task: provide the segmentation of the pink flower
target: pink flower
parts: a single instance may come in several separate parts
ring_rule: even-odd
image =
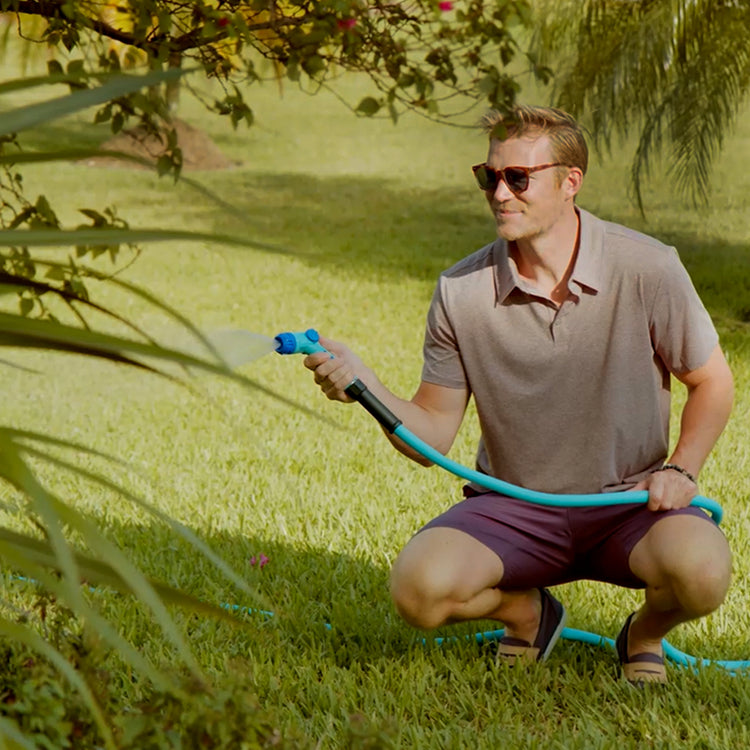
[[[453,9],[453,2],[450,0],[445,0],[438,3],[438,6],[441,11],[445,12],[449,11]]]
[[[258,564],[259,569],[261,569],[269,562],[269,558],[265,554],[261,553],[258,557],[252,556],[250,560],[250,565],[254,566]]]
[[[341,19],[337,20],[337,27],[341,30],[349,30],[356,26],[357,22],[356,18],[348,18],[346,19]]]

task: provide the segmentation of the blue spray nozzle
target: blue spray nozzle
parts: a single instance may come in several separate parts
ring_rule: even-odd
[[[279,334],[274,338],[277,343],[276,350],[279,354],[311,354],[316,352],[327,351],[323,346],[319,344],[319,335],[317,331],[311,328],[303,332],[284,332]]]

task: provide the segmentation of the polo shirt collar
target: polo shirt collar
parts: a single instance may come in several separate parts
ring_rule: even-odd
[[[587,211],[576,207],[580,222],[579,250],[570,280],[580,287],[585,287],[595,292],[601,289],[603,281],[603,260],[602,247],[604,231],[601,221]],[[507,241],[497,238],[492,249],[495,274],[495,285],[498,304],[503,302],[514,288],[528,291],[519,276],[516,265],[509,256]]]

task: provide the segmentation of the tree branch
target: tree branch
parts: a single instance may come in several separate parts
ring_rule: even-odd
[[[146,39],[115,28],[98,18],[83,15],[69,16],[64,7],[64,0],[18,0],[10,11],[6,11],[50,19],[60,19],[83,26],[99,35],[142,50],[151,56],[157,56],[161,47],[166,42],[173,52],[180,53],[223,41],[228,35],[227,30],[220,30],[210,37],[203,36],[203,27],[198,27],[178,37],[169,37],[163,36],[153,39]],[[250,32],[276,30],[282,27],[291,27],[298,26],[305,22],[303,18],[293,18],[284,17],[248,25],[244,27]]]

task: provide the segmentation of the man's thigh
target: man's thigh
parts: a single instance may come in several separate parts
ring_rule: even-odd
[[[423,556],[437,569],[445,571],[452,570],[456,576],[479,581],[486,585],[507,590],[518,590],[555,585],[564,581],[573,561],[573,552],[565,509],[545,507],[494,493],[472,494],[424,526],[404,549],[404,560],[416,564],[416,558]],[[474,575],[475,570],[488,571]]]

